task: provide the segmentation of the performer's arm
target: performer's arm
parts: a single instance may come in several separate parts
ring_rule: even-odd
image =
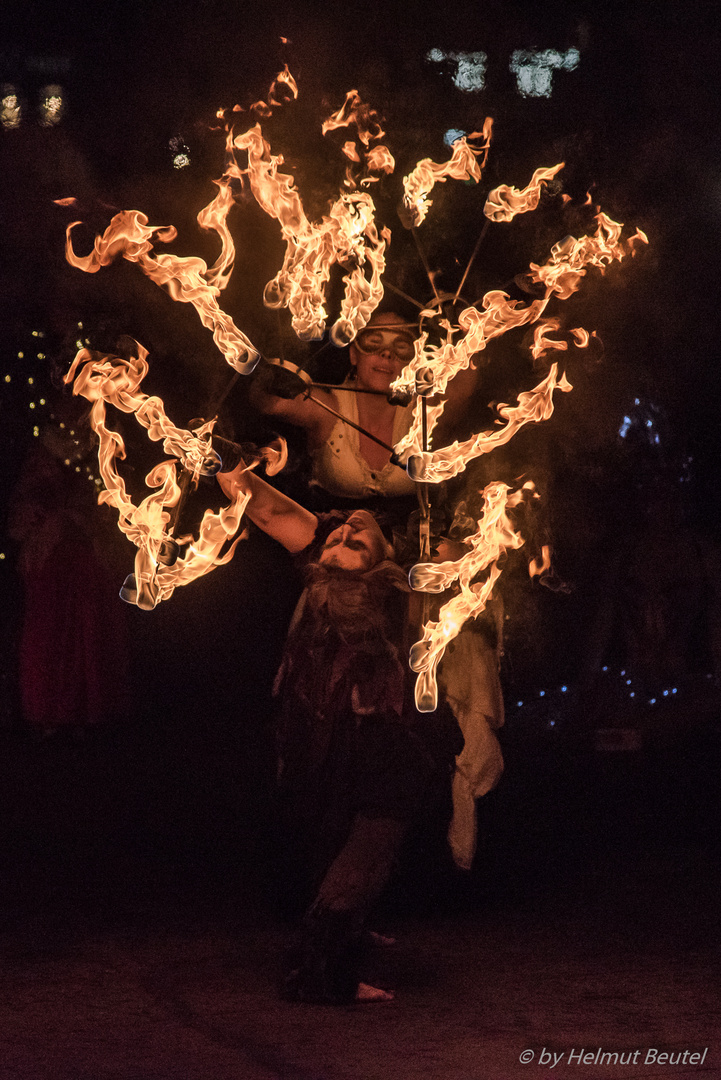
[[[292,424],[305,429],[313,446],[318,446],[325,442],[336,422],[328,413],[303,394],[304,386],[299,380],[299,390],[292,398],[274,392],[273,377],[278,378],[277,372],[269,365],[251,381],[249,396],[251,404],[264,415],[273,416]],[[333,408],[338,408],[332,393],[322,389],[316,389],[313,395]]]
[[[316,516],[270,485],[240,463],[232,472],[220,473],[216,476],[226,496],[231,497],[239,491],[250,494],[251,498],[244,513],[252,522],[294,554],[304,550],[314,539],[318,523]]]
[[[471,400],[480,380],[480,371],[471,363],[469,367],[457,373],[455,377],[449,382],[445,396],[445,407],[434,432],[434,445],[443,446],[457,438],[457,430],[464,420]],[[434,404],[437,399],[430,399]]]

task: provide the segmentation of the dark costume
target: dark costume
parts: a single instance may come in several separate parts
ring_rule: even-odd
[[[343,1004],[353,1000],[358,985],[366,914],[383,889],[404,835],[434,774],[441,770],[449,778],[454,758],[463,745],[460,732],[450,713],[420,714],[415,711],[403,640],[407,586],[405,574],[394,562],[384,561],[363,574],[311,564],[307,570],[307,585],[294,616],[276,686],[280,699],[279,748],[281,762],[280,789],[292,834],[290,846],[304,873],[306,888],[314,898],[304,917],[302,938],[291,959],[285,992],[292,999]],[[339,518],[323,520],[311,558]]]

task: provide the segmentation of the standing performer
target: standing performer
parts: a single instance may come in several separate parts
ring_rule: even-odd
[[[405,833],[434,777],[444,774],[449,780],[455,755],[462,749],[462,736],[450,712],[418,714],[413,703],[404,642],[409,589],[406,578],[373,515],[366,510],[318,516],[306,510],[241,466],[218,477],[227,496],[240,489],[252,497],[245,511],[250,520],[306,562],[306,584],[290,628],[276,688],[280,701],[279,744],[281,794],[293,825],[292,846],[303,863],[313,899],[304,915],[300,940],[286,975],[285,994],[292,1000],[340,1004],[359,1001],[391,1000],[392,994],[362,982],[360,969],[368,934],[364,924],[370,907],[383,891]]]
[[[409,432],[414,407],[397,405],[388,400],[391,384],[413,357],[417,325],[405,321],[395,312],[376,313],[349,347],[351,369],[344,382],[336,389],[315,389],[312,396],[363,429],[359,431],[301,394],[291,399],[276,396],[262,376],[253,382],[250,401],[264,414],[275,416],[306,430],[308,450],[312,460],[312,485],[331,495],[336,507],[339,500],[352,500],[380,508],[381,503],[394,497],[415,495],[416,486],[404,469],[391,463],[389,447],[396,444]],[[449,386],[444,413],[434,434],[437,446],[450,441],[477,383],[478,372],[474,367],[456,376]],[[373,436],[387,446],[382,446],[368,436]]]

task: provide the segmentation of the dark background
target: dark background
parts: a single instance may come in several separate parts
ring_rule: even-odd
[[[647,232],[650,245],[603,277],[592,272],[578,297],[558,307],[567,324],[598,330],[604,353],[568,361],[574,393],[561,396],[551,423],[528,431],[478,479],[529,472],[541,484],[561,591],[544,590],[519,570],[508,575],[506,780],[481,811],[501,876],[510,850],[527,867],[538,835],[557,852],[580,852],[588,836],[632,853],[653,843],[714,844],[718,839],[712,777],[718,755],[715,649],[719,366],[717,268],[720,203],[718,37],[712,4],[452,4],[424,16],[413,5],[347,4],[331,14],[325,5],[197,3],[102,4],[68,11],[45,4],[5,17],[0,42],[0,82],[17,86],[26,106],[22,125],[0,133],[1,217],[0,348],[10,383],[0,382],[3,502],[9,503],[22,463],[61,395],[59,379],[74,354],[78,323],[94,346],[111,351],[122,334],[133,335],[152,351],[147,391],[161,392],[176,423],[203,413],[230,375],[191,308],[175,303],[126,262],[87,277],[64,263],[64,228],[82,218],[76,246],[84,252],[119,209],[140,209],[155,223],[177,225],[175,252],[215,258],[216,246],[194,224],[223,166],[223,137],[214,112],[260,99],[285,61],[300,84],[300,101],[263,124],[275,152],[281,148],[311,210],[318,215],[339,187],[339,158],[317,134],[318,120],[339,106],[351,86],[382,113],[397,172],[378,194],[379,217],[393,229],[387,279],[423,301],[429,292],[410,241],[393,215],[402,176],[422,156],[445,160],[444,130],[477,130],[487,114],[494,117],[494,139],[480,190],[451,182],[437,186],[422,239],[441,286],[454,290],[480,230],[485,193],[499,182],[524,187],[535,167],[567,162],[559,178],[574,201],[564,214],[549,196],[536,213],[490,229],[464,292],[471,301],[546,257],[550,243],[589,227],[581,207],[587,190],[612,218]],[[127,718],[77,742],[68,736],[36,743],[19,715],[16,650],[23,603],[12,539],[3,542],[3,702],[9,853],[20,892],[33,893],[33,866],[51,867],[71,850],[86,876],[104,851],[145,853],[155,875],[166,857],[189,879],[199,863],[222,876],[241,850],[254,857],[263,847],[272,762],[269,691],[297,582],[287,561],[257,535],[224,567],[152,612],[127,611],[132,650],[132,697]],[[282,253],[275,228],[246,200],[233,213],[238,268],[221,304],[265,353],[299,350],[260,296]],[[697,609],[674,672],[659,671],[650,638],[627,628],[648,595],[652,556],[677,606]],[[508,62],[514,49],[580,49],[576,71],[554,71],[551,97],[522,97]],[[487,399],[508,400],[533,378],[519,335],[488,349]],[[486,87],[467,94],[453,86],[453,62],[429,62],[431,49],[488,54]],[[41,86],[62,84],[68,114],[55,128],[41,127],[34,112]],[[256,433],[240,387],[229,402],[227,420],[239,437]],[[620,673],[635,661],[643,690],[631,703]],[[190,166],[175,170],[170,140],[181,138]],[[76,196],[77,208],[59,208],[51,200]],[[41,386],[48,405],[29,410]]]

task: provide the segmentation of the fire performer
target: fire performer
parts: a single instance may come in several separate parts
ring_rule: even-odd
[[[391,999],[393,994],[361,982],[360,967],[369,936],[365,926],[367,913],[384,888],[407,828],[433,780],[444,775],[447,781],[464,740],[451,712],[442,707],[433,714],[420,714],[415,710],[405,657],[408,588],[406,576],[372,513],[366,510],[315,515],[240,466],[218,477],[224,492],[231,497],[241,491],[251,496],[245,511],[250,520],[306,563],[306,585],[293,618],[275,688],[280,702],[278,733],[281,797],[294,828],[290,846],[303,866],[313,899],[303,917],[300,939],[285,977],[285,993],[291,1000],[340,1004]]]
[[[253,381],[250,400],[264,414],[278,417],[306,430],[308,450],[312,460],[312,487],[330,496],[334,508],[342,500],[379,508],[391,498],[406,496],[415,501],[416,484],[410,479],[405,469],[391,462],[391,448],[407,434],[412,422],[413,407],[393,400],[390,387],[413,356],[418,327],[393,311],[374,313],[369,323],[349,346],[351,370],[340,387],[314,389],[312,397],[298,393],[292,398],[279,396],[274,390],[272,366]],[[443,416],[434,433],[438,446],[452,440],[477,381],[477,370],[472,367],[457,376],[450,385]],[[330,412],[324,406],[345,417],[349,423]]]

